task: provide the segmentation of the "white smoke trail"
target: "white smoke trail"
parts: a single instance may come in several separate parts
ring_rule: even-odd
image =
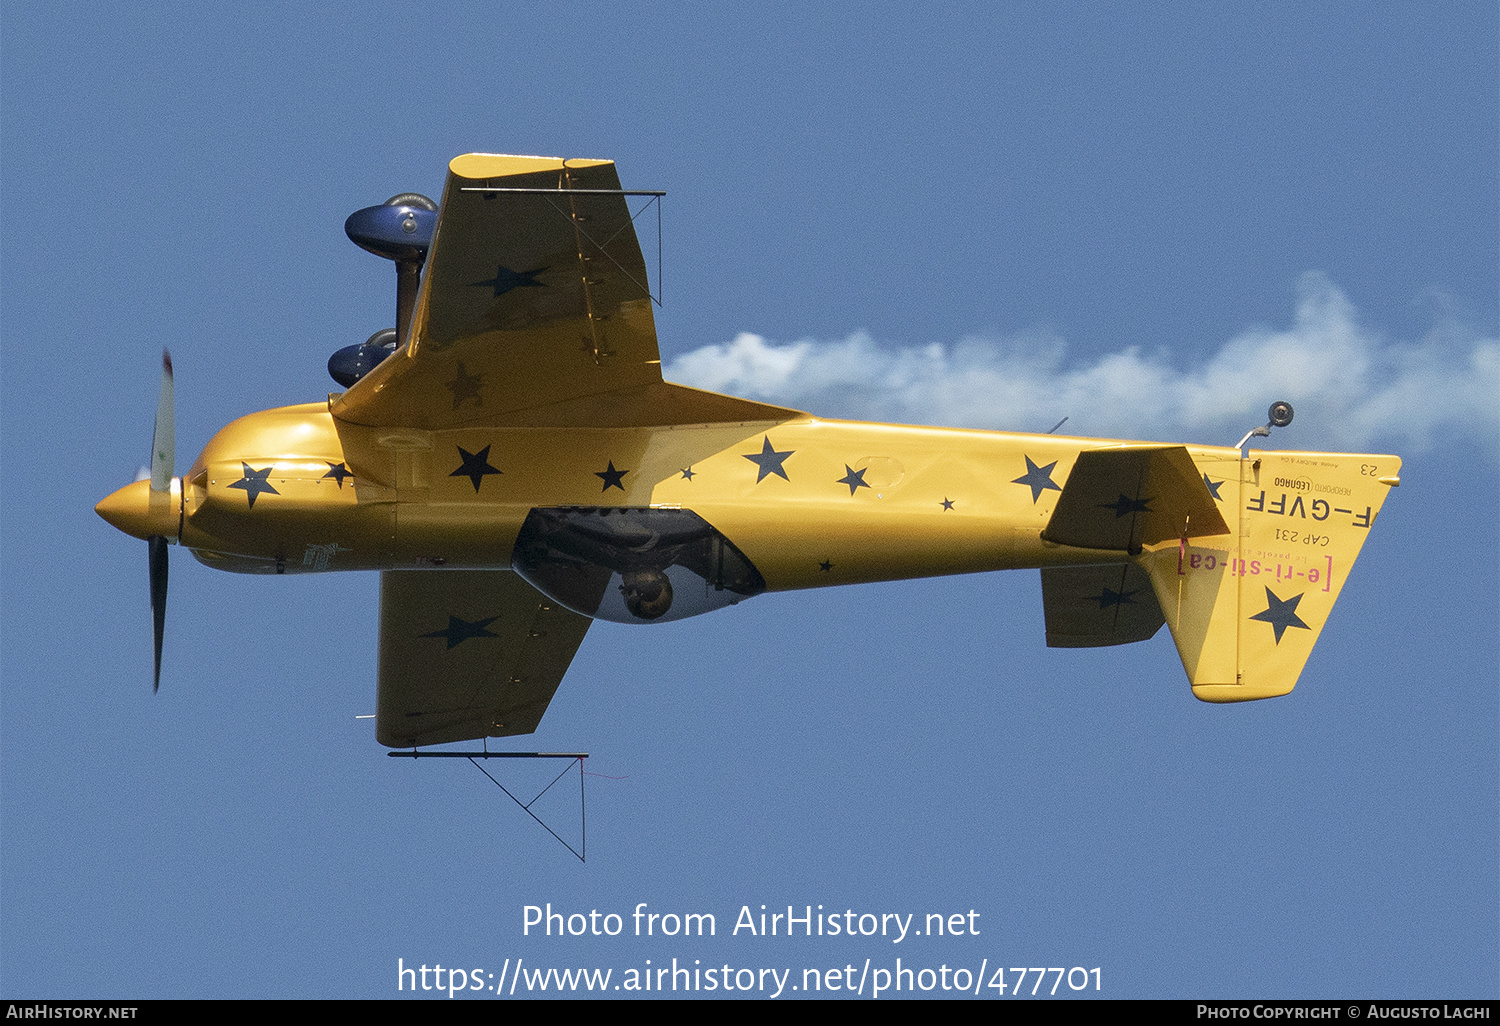
[[[1264,418],[1270,401],[1288,399],[1300,412],[1293,427],[1273,437],[1277,447],[1423,451],[1437,442],[1469,445],[1492,456],[1500,454],[1500,341],[1443,319],[1418,342],[1388,341],[1358,324],[1351,302],[1325,276],[1311,272],[1302,278],[1293,324],[1284,330],[1250,329],[1229,340],[1209,360],[1190,367],[1176,367],[1165,354],[1148,354],[1134,347],[1086,363],[1068,362],[1064,340],[1043,330],[1004,338],[966,338],[953,345],[891,346],[878,343],[862,330],[838,341],[807,340],[777,345],[750,333],[679,356],[664,368],[667,379],[837,417],[1016,430],[1045,430],[1067,415],[1066,434],[1231,444]]]

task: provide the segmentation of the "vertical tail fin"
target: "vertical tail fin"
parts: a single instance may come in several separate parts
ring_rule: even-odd
[[[1243,701],[1284,695],[1293,689],[1389,490],[1399,483],[1400,459],[1390,456],[1256,451],[1247,459],[1198,455],[1195,460],[1229,527],[1229,534],[1206,537],[1190,535],[1185,525],[1181,539],[1145,544],[1135,559],[1147,572],[1197,698],[1211,702]]]

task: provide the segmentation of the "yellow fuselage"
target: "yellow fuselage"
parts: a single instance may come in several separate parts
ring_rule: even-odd
[[[535,507],[689,508],[731,540],[759,570],[771,590],[1123,559],[1123,554],[1051,544],[1040,537],[1078,452],[1122,443],[1103,440],[822,420],[616,428],[483,428],[431,431],[361,427],[337,421],[322,403],[268,410],[231,422],[214,437],[174,489],[169,513],[122,524],[110,510],[141,510],[150,499],[142,481],[101,502],[100,512],[141,538],[157,532],[178,541],[208,565],[232,571],[281,573],[433,567],[506,568],[526,514]],[[1191,449],[1198,463],[1233,464],[1240,454],[1230,448]]]

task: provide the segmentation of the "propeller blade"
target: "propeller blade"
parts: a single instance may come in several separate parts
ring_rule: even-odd
[[[168,579],[168,542],[165,537],[157,535],[149,538],[149,580],[154,629],[154,664],[153,693],[159,689]]]
[[[169,352],[164,348],[162,357],[163,371],[153,436],[150,470],[151,490],[158,492],[169,491],[175,462],[174,410],[174,386],[172,362]]]
[[[164,347],[162,358],[162,377],[153,434],[150,470],[150,488],[152,492],[170,494],[175,461],[174,402],[174,375],[170,353]],[[149,580],[154,633],[154,660],[153,693],[159,690],[168,580],[168,542],[165,536],[154,535],[149,538]]]

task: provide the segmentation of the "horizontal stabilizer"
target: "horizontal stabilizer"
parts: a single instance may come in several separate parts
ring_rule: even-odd
[[[1183,446],[1150,446],[1083,451],[1073,466],[1042,537],[1049,542],[1085,548],[1137,553],[1146,546],[1172,539],[1228,535],[1229,529],[1191,456]]]
[[[1148,640],[1162,627],[1164,618],[1147,573],[1134,563],[1094,566],[1044,568],[1041,572],[1047,646],[1060,648],[1112,646]]]

